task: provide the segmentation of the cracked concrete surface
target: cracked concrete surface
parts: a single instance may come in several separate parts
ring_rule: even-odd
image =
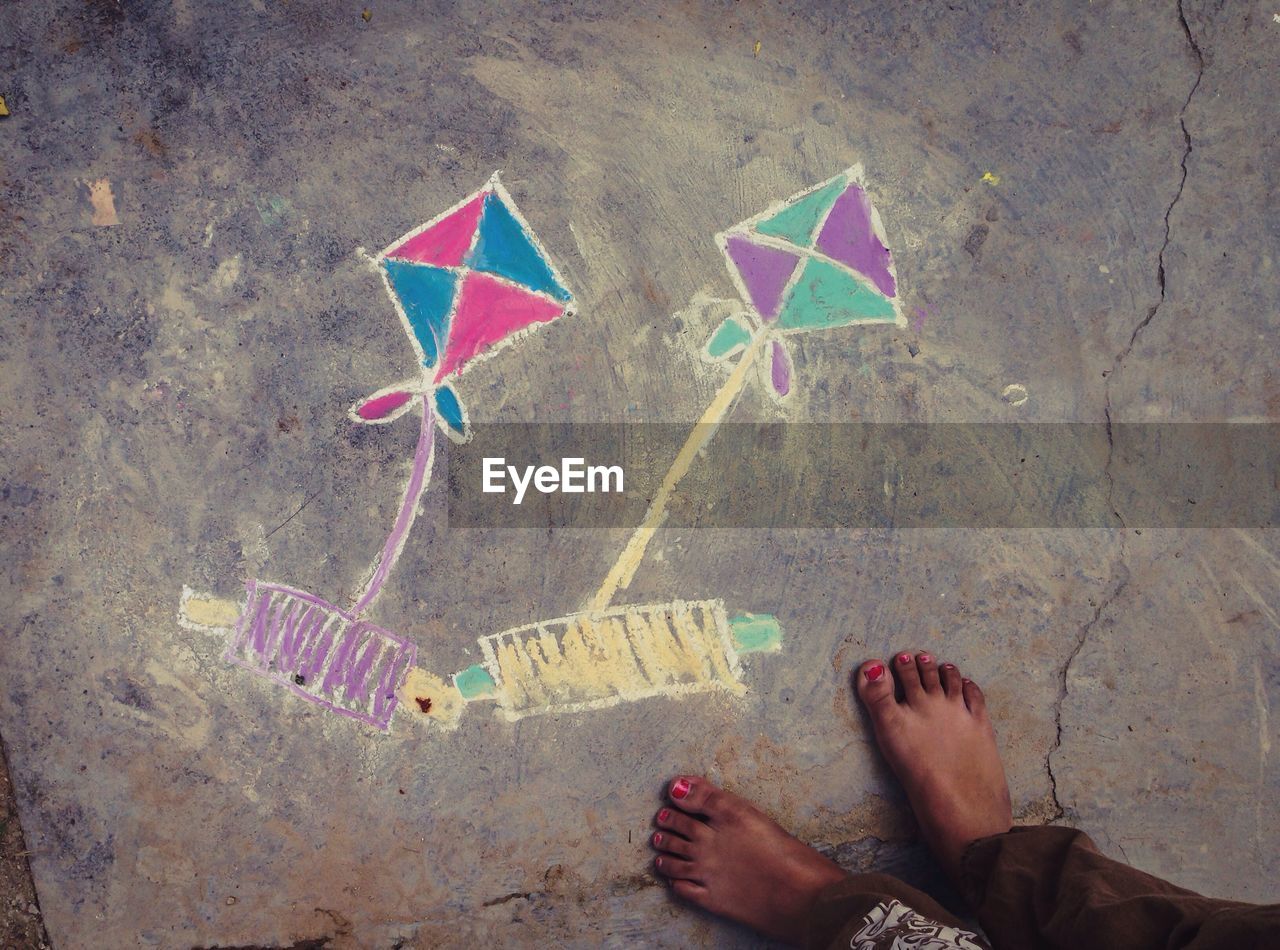
[[[1193,149],[1192,139],[1186,124],[1186,112],[1204,75],[1205,62],[1203,54],[1187,22],[1181,0],[1178,5],[1178,18],[1196,61],[1196,74],[1178,117],[1179,124],[1185,144],[1179,165],[1180,177],[1177,189],[1164,214],[1164,238],[1157,256],[1157,278],[1160,296],[1158,301],[1151,306],[1143,320],[1135,326],[1123,351],[1117,355],[1113,365],[1112,374],[1122,368],[1124,361],[1131,352],[1139,334],[1151,323],[1165,300],[1166,292],[1165,256],[1171,236],[1171,217],[1185,189],[1187,178],[1187,161]],[[1108,419],[1110,422],[1110,402],[1108,401]]]
[[[1054,770],[1053,757],[1061,750],[1063,738],[1062,710],[1070,689],[1070,678],[1073,663],[1087,645],[1091,633],[1111,604],[1123,592],[1129,581],[1129,574],[1122,554],[1118,565],[1119,577],[1113,580],[1111,588],[1098,602],[1089,620],[1081,627],[1074,646],[1062,664],[1059,674],[1059,685],[1057,698],[1053,706],[1054,735],[1053,742],[1045,757],[1045,768],[1050,786],[1050,799],[1053,810],[1050,816],[1051,821],[1058,821],[1065,817],[1066,811],[1059,797],[1057,777]]]
[[[453,203],[499,169],[578,295],[581,312],[467,375],[461,388],[477,421],[692,420],[718,385],[696,355],[711,326],[687,301],[733,293],[711,235],[796,189],[863,161],[892,242],[911,326],[903,331],[801,339],[795,352],[798,398],[783,412],[749,392],[734,411],[738,419],[1097,422],[1280,419],[1277,370],[1279,29],[1261,4],[811,5],[791,7],[545,3],[502,15],[486,4],[343,4],[151,5],[14,2],[1,8],[0,265],[2,269],[4,636],[0,643],[0,720],[45,923],[55,946],[429,946],[489,939],[570,945],[755,945],[750,934],[675,905],[648,874],[647,832],[664,776],[699,769],[746,795],[845,865],[940,884],[845,683],[861,658],[915,645],[954,659],[987,687],[1021,820],[1076,823],[1111,853],[1179,883],[1239,899],[1279,899],[1275,701],[1280,689],[1280,531],[1137,529],[1094,530],[663,531],[629,593],[635,603],[704,595],[783,618],[786,650],[750,663],[744,699],[704,696],[510,724],[478,714],[447,735],[400,718],[388,737],[332,717],[224,664],[219,643],[174,623],[182,583],[233,597],[246,577],[278,578],[335,598],[356,587],[396,502],[413,434],[351,427],[345,407],[410,369],[403,336],[355,248],[376,247]],[[449,531],[441,498],[430,495],[375,620],[414,638],[432,670],[463,668],[478,635],[565,613],[589,595],[623,539],[604,532]],[[1030,394],[1018,407],[1000,399],[1011,383]]]

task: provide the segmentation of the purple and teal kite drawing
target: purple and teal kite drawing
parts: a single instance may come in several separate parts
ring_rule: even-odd
[[[769,344],[768,390],[780,400],[791,393],[793,370],[785,335],[862,324],[906,324],[899,305],[894,267],[880,219],[867,193],[860,167],[855,166],[742,222],[717,236],[735,283],[748,310],[725,320],[712,334],[703,355],[716,362],[734,356],[753,342]]]
[[[738,357],[736,365],[691,432],[638,527],[588,606],[604,610],[630,583],[647,546],[666,516],[666,506],[674,487],[702,448],[708,443],[744,388],[752,365],[766,366],[757,356],[767,348],[771,355],[764,373],[766,390],[778,399],[785,399],[793,390],[793,367],[786,336],[855,325],[906,325],[898,300],[895,270],[880,218],[870,199],[858,165],[793,196],[716,236],[746,310],[726,318],[713,332],[703,350],[704,359],[718,363]]]
[[[416,659],[416,646],[405,638],[359,619],[380,594],[404,547],[429,480],[437,426],[457,442],[470,437],[466,408],[451,381],[468,367],[528,331],[573,311],[573,297],[495,173],[485,186],[439,216],[400,238],[373,258],[413,348],[420,369],[413,378],[387,387],[351,407],[350,416],[359,423],[387,424],[414,409],[421,413],[419,437],[409,481],[392,530],[349,609],[342,609],[308,593],[290,587],[253,580],[226,656],[230,661],[276,681],[305,698],[337,712],[386,729],[397,702],[396,690]]]

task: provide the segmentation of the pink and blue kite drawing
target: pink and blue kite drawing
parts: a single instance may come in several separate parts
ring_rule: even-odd
[[[429,480],[437,427],[456,441],[466,441],[470,434],[465,407],[452,381],[469,366],[537,326],[574,311],[572,296],[496,173],[484,187],[434,219],[404,235],[373,258],[419,362],[419,375],[383,389],[352,406],[349,415],[358,423],[386,424],[415,409],[421,413],[419,437],[408,484],[392,529],[351,607],[345,610],[301,590],[257,580],[248,582],[248,598],[225,656],[230,661],[285,685],[296,694],[341,714],[386,729],[397,703],[396,689],[416,660],[416,646],[408,639],[359,619],[380,594],[402,551]]]

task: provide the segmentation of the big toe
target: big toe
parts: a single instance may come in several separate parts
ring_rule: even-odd
[[[683,812],[711,819],[731,817],[740,801],[737,797],[719,788],[705,777],[689,775],[681,775],[674,778],[668,785],[667,794],[670,801]]]
[[[855,687],[857,694],[872,716],[877,720],[891,713],[896,707],[893,680],[885,663],[877,658],[863,663],[855,675]]]

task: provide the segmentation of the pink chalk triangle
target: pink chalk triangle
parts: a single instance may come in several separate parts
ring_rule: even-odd
[[[466,363],[506,337],[536,323],[548,322],[563,314],[564,305],[515,286],[500,279],[479,271],[469,271],[464,278],[450,327],[449,336],[436,376],[437,381],[464,367]]]
[[[481,192],[456,211],[417,234],[407,239],[386,253],[389,258],[447,267],[460,266],[471,245],[473,236],[483,208],[486,192]]]

